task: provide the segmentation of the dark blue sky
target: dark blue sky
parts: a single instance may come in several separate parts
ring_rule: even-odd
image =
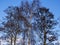
[[[41,5],[47,7],[45,8],[49,8],[51,12],[55,15],[55,19],[57,19],[60,15],[60,0],[41,0]],[[20,0],[0,0],[0,24],[1,22],[4,18],[2,18],[6,15],[3,10],[5,10],[5,9],[9,7],[7,6],[19,6],[20,2]]]

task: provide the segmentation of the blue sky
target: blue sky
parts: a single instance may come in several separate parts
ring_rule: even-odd
[[[59,18],[60,14],[60,0],[41,0],[41,5],[45,7],[50,9],[50,11],[54,14],[55,18],[55,19]],[[20,0],[0,0],[0,24],[2,20],[3,22],[4,18],[2,18],[6,15],[4,11],[7,7],[8,9],[8,6],[19,6],[20,2]],[[57,26],[57,28],[58,28],[58,27]]]
[[[60,15],[60,0],[41,0],[42,5],[50,9],[50,10],[55,16],[55,18],[58,18]]]

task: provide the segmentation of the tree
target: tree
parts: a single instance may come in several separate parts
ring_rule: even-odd
[[[17,34],[18,34],[22,32],[24,30],[20,27],[23,27],[20,25],[20,21],[21,22],[25,23],[25,25],[29,25],[27,23],[27,19],[23,16],[22,15],[20,12],[18,7],[10,7],[6,10],[4,11],[9,15],[6,16],[7,20],[7,22],[4,22],[4,26],[5,30],[6,33],[9,34],[10,38],[11,36],[11,45],[12,45],[12,38],[14,38],[14,45],[16,45],[16,40],[17,36],[16,38]],[[12,12],[12,10],[13,10],[13,11]]]
[[[33,29],[31,28],[33,28],[32,24],[33,26],[32,21],[33,20],[35,15],[33,15],[33,12],[37,12],[37,11],[39,7],[39,0],[33,0],[33,1],[30,5],[27,0],[24,4],[23,2],[21,7],[22,8],[20,8],[23,15],[24,16],[25,16],[28,21],[27,21],[29,25],[30,26],[26,26],[29,27],[27,29],[29,30],[24,32],[27,33],[28,39],[28,45],[32,44],[31,43],[31,41]],[[25,39],[25,36],[24,37]],[[34,41],[33,40],[33,42],[34,42]]]
[[[47,39],[50,41],[54,41],[56,38],[56,36],[54,34],[53,30],[52,30],[57,23],[54,19],[54,15],[49,11],[50,10],[44,7],[40,8],[39,7],[39,12],[40,18],[38,22],[38,26],[40,30],[43,34],[43,41],[44,39],[43,45],[47,45],[46,44]],[[50,38],[52,39],[47,38],[47,35],[48,34],[52,35]],[[39,26],[39,24],[40,24],[40,25]]]

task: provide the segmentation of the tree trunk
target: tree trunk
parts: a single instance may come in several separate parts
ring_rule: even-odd
[[[12,35],[11,37],[11,45],[12,45]]]
[[[46,45],[46,31],[44,29],[44,41],[43,45]]]
[[[30,18],[30,22],[29,20],[30,24],[28,34],[28,45],[31,45],[31,41],[30,38],[31,34],[32,24],[31,25],[32,18],[33,14],[32,16],[32,11],[29,13],[31,13]]]
[[[30,45],[31,41],[30,43],[30,36],[31,28],[30,26],[28,33],[28,45]]]
[[[15,34],[14,41],[14,45],[16,45],[16,36]]]
[[[23,45],[25,45],[25,32],[23,32]]]
[[[28,45],[30,45],[30,38],[28,41]]]

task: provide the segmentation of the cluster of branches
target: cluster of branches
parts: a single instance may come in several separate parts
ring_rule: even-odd
[[[7,33],[7,35],[11,40],[11,45],[12,45],[13,37],[14,39],[14,45],[16,45],[17,34],[18,35],[20,35],[22,32],[23,36],[23,44],[21,45],[26,45],[26,40],[27,42],[27,44],[30,45],[35,45],[36,44],[36,40],[35,35],[36,33],[39,38],[40,39],[42,39],[39,41],[42,41],[43,45],[48,45],[46,44],[47,42],[46,43],[47,39],[49,42],[55,41],[57,39],[55,33],[54,34],[53,29],[57,23],[54,19],[54,15],[49,11],[50,10],[44,7],[42,7],[41,8],[40,3],[39,1],[41,0],[33,0],[32,3],[27,2],[29,1],[23,2],[22,3],[20,6],[20,7],[15,6],[17,7],[11,7],[11,6],[6,9],[5,11],[7,15],[6,18],[7,21],[2,23],[4,28],[5,29],[2,29],[4,33]],[[53,36],[48,37],[48,34],[51,35]],[[28,42],[26,39],[27,36]],[[0,27],[0,29],[1,29],[1,28]],[[34,32],[35,32],[35,33],[34,34]]]

